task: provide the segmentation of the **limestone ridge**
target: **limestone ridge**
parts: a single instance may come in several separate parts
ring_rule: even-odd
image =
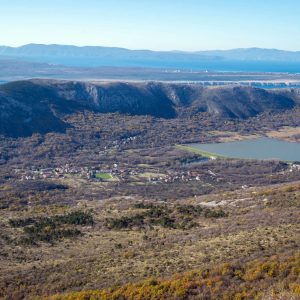
[[[246,119],[267,111],[274,112],[290,109],[299,104],[299,90],[269,91],[256,88],[234,86],[215,88],[207,88],[194,84],[174,84],[155,82],[132,83],[120,82],[99,83],[70,81],[44,80],[27,80],[8,83],[0,86],[0,134],[17,137],[31,135],[32,133],[63,132],[70,126],[62,120],[65,115],[86,111],[91,111],[97,113],[117,113],[133,115],[148,115],[159,118],[182,118],[205,112],[219,118]]]

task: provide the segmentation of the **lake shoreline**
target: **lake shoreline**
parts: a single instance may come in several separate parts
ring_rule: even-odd
[[[272,137],[256,137],[256,138],[215,143],[207,144],[203,144],[177,145],[177,148],[184,150],[193,152],[212,159],[220,158],[223,159],[234,159],[275,160],[289,162],[300,162],[300,143],[286,141]]]

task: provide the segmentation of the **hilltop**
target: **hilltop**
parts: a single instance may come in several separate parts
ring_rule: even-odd
[[[207,88],[194,84],[174,84],[154,82],[134,83],[118,82],[102,83],[67,81],[45,80],[30,80],[7,83],[0,86],[0,101],[1,111],[0,118],[1,122],[0,134],[12,136],[27,136],[34,133],[63,132],[71,125],[64,120],[64,116],[89,111],[95,113],[117,113],[135,116],[146,115],[154,117],[167,119],[186,118],[199,114],[205,114],[222,119],[245,119],[253,117],[265,112],[279,112],[292,109],[299,104],[299,94],[297,90],[267,91],[262,89],[238,86],[232,87]]]

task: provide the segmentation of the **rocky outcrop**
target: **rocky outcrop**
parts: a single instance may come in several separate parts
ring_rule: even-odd
[[[9,83],[0,86],[0,134],[12,136],[27,136],[35,132],[44,133],[53,131],[58,132],[64,132],[70,125],[63,121],[63,116],[86,110],[98,113],[117,113],[133,115],[149,115],[159,118],[169,118],[184,117],[199,113],[206,112],[220,118],[234,118],[245,119],[267,111],[276,112],[293,108],[297,103],[299,93],[294,90],[278,91],[269,91],[257,88],[243,87],[236,87],[204,88],[195,84],[173,84],[153,82],[134,83],[118,82],[101,83],[48,80],[30,80]]]

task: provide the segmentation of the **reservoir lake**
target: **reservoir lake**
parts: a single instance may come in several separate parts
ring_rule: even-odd
[[[208,144],[192,144],[188,146],[198,150],[210,153],[213,157],[213,155],[225,157],[230,158],[247,159],[270,160],[295,161],[300,161],[300,143],[292,142],[285,141],[271,138],[262,137],[262,138],[238,141],[220,143]]]

